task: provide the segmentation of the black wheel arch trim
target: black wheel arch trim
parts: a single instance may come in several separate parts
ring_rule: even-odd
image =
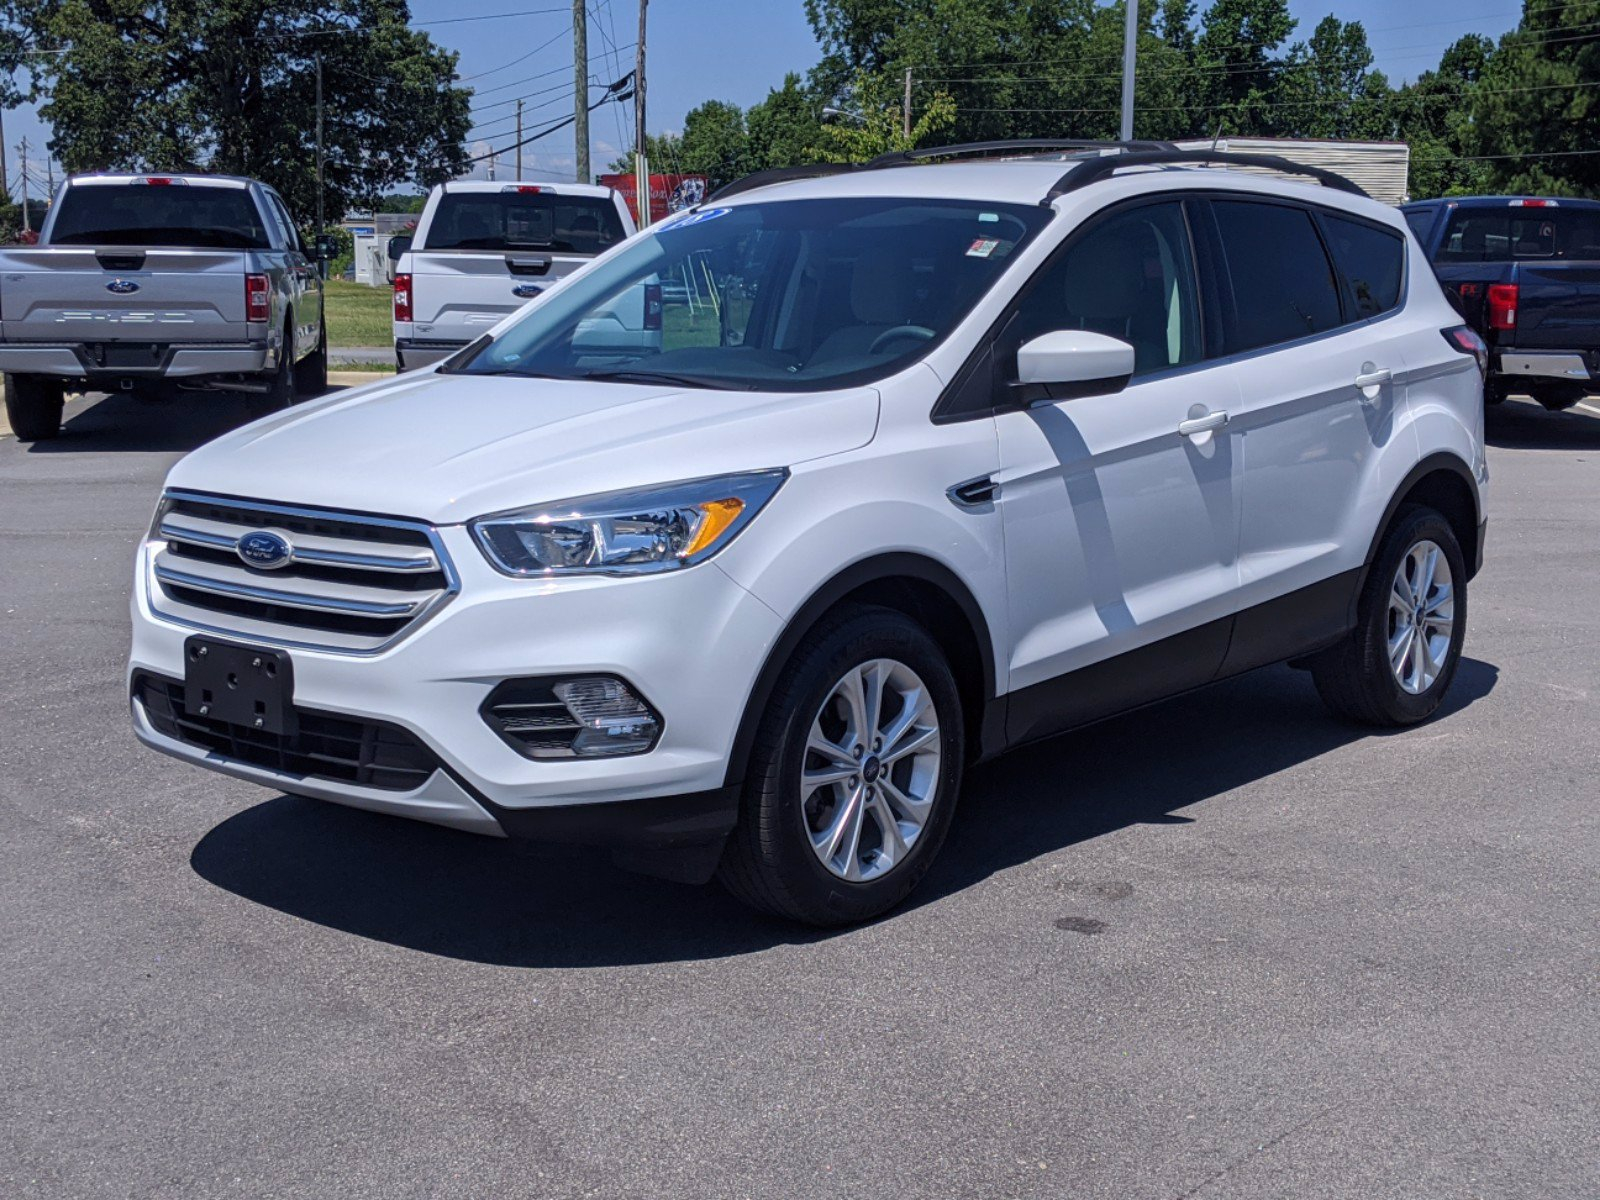
[[[1467,561],[1469,581],[1482,565],[1483,534],[1486,523],[1482,510],[1482,501],[1477,482],[1470,466],[1454,452],[1438,451],[1424,457],[1407,474],[1392,494],[1376,528],[1361,568],[1361,576],[1353,595],[1359,596],[1367,574],[1396,515],[1417,485],[1427,476],[1443,471],[1457,476],[1465,486],[1471,499],[1473,510],[1471,519],[1475,547],[1462,546]]]
[[[987,619],[972,592],[954,571],[935,560],[912,552],[890,552],[855,562],[824,582],[798,608],[767,655],[751,689],[732,746],[724,778],[725,787],[742,786],[760,715],[768,704],[780,674],[808,632],[826,612],[855,591],[874,583],[908,578],[938,587],[957,605],[968,624],[977,648],[982,674],[982,695],[976,699],[984,720],[972,732],[982,750],[987,750],[991,739],[986,735],[996,708],[996,671],[992,640]]]

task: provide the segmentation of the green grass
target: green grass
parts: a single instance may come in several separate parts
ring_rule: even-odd
[[[344,280],[330,279],[325,284],[326,321],[330,348],[336,351],[339,347],[384,347],[393,343],[391,290],[387,287],[373,287]]]

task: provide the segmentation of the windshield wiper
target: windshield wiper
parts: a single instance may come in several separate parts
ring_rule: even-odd
[[[586,372],[576,377],[580,379],[644,383],[658,383],[717,389],[728,389],[731,385],[727,380],[693,376],[652,370],[619,369]]]

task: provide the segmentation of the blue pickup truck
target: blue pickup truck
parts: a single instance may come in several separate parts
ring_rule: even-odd
[[[1562,198],[1508,197],[1467,197],[1424,201],[1403,206],[1402,212],[1433,266],[1438,279],[1467,322],[1488,342],[1491,357],[1485,399],[1496,404],[1511,394],[1528,394],[1552,411],[1571,407],[1587,394],[1600,392],[1600,202]]]

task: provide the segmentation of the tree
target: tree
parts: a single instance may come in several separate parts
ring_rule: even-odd
[[[1330,14],[1318,23],[1309,42],[1294,44],[1285,59],[1274,94],[1277,127],[1291,136],[1338,139],[1373,139],[1385,137],[1391,129],[1387,106],[1392,96],[1385,75],[1371,70],[1373,57],[1360,22],[1343,22]]]
[[[371,206],[383,191],[403,181],[426,187],[462,173],[469,165],[462,145],[470,124],[470,91],[453,86],[456,57],[410,27],[406,0],[177,0],[138,6],[116,0],[15,0],[8,6],[13,22],[31,44],[66,47],[65,53],[26,58],[42,116],[54,129],[49,148],[69,171],[104,169],[204,170],[253,176],[278,188],[298,216],[308,216],[316,210],[316,57],[323,57],[325,205],[330,222],[354,205]]]
[[[955,123],[955,103],[947,93],[939,92],[928,98],[920,111],[915,112],[909,136],[904,127],[903,94],[894,81],[883,76],[860,73],[848,97],[849,108],[841,113],[838,120],[821,127],[822,140],[809,157],[813,160],[832,162],[864,162],[884,153],[911,149],[933,140],[933,136]]]
[[[1490,173],[1486,163],[1477,161],[1479,133],[1472,120],[1473,93],[1494,50],[1494,43],[1485,36],[1470,33],[1445,50],[1437,70],[1422,73],[1414,82],[1395,91],[1391,105],[1395,137],[1407,142],[1411,147],[1409,192],[1415,198],[1478,194],[1492,189]]]
[[[681,173],[704,175],[712,189],[749,173],[748,138],[743,110],[736,104],[711,99],[686,113],[683,132],[673,145],[666,147],[667,161]]]
[[[748,138],[748,165],[751,171],[809,162],[811,153],[822,143],[822,99],[804,85],[800,75],[791,72],[787,74],[781,87],[770,91],[766,98],[746,111],[745,122]]]

